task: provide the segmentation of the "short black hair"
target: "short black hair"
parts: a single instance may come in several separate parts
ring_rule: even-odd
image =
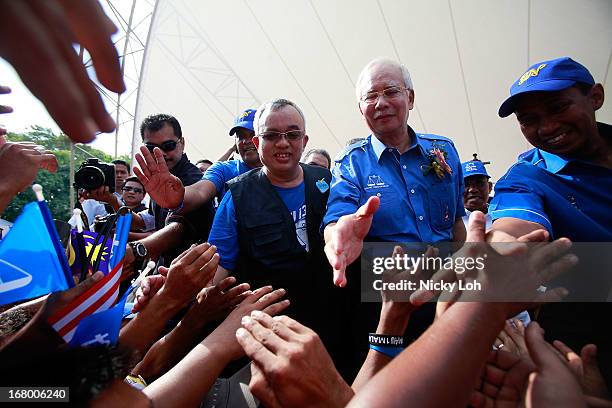
[[[172,126],[175,135],[178,139],[182,138],[182,132],[181,127],[177,119],[171,115],[165,114],[153,114],[155,115],[150,115],[143,120],[140,127],[140,132],[142,140],[144,140],[144,134],[145,130],[152,131],[157,131],[161,129],[166,123]]]
[[[129,173],[130,168],[129,164],[125,161],[120,159],[115,159],[117,160],[113,160],[112,163],[113,164],[117,165],[117,164],[125,166],[128,170]]]
[[[128,182],[135,182],[141,185],[144,193],[146,193],[146,190],[143,184],[138,178],[137,176],[131,176],[127,178],[126,178],[124,182],[121,187],[123,188],[127,183]]]
[[[319,154],[323,156],[327,159],[328,163],[328,167],[327,168],[329,169],[332,163],[331,157],[327,151],[323,149],[311,149],[303,155],[305,161],[310,155],[315,154]]]
[[[202,163],[206,163],[210,165],[214,164],[213,163],[213,162],[207,159],[201,159],[196,162],[196,165]]]

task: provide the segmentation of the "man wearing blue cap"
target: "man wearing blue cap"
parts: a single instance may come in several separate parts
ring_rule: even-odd
[[[146,177],[136,168],[135,173],[140,178],[151,197],[165,208],[171,209],[175,212],[187,213],[210,201],[217,195],[221,200],[226,191],[226,183],[232,179],[252,169],[262,166],[257,150],[252,140],[255,135],[253,128],[253,121],[256,113],[256,109],[246,109],[234,120],[234,125],[229,132],[229,136],[234,136],[236,149],[240,156],[239,160],[219,161],[208,168],[201,180],[194,184],[185,188],[179,180],[171,174],[163,163],[146,151],[141,149],[142,156],[137,154],[137,159],[142,169],[149,175]]]
[[[463,197],[466,214],[463,218],[464,223],[467,229],[469,215],[474,211],[480,211],[486,214],[486,225],[485,227],[488,231],[492,225],[492,221],[491,216],[488,212],[488,202],[490,193],[492,189],[492,183],[489,181],[490,177],[487,172],[483,162],[475,158],[474,160],[469,161],[462,163],[464,182],[464,188]]]
[[[602,84],[596,84],[586,67],[567,57],[536,63],[515,81],[510,90],[510,97],[500,106],[499,115],[504,118],[515,112],[523,135],[535,148],[520,155],[517,163],[496,183],[495,194],[489,209],[493,219],[493,240],[498,230],[516,237],[541,228],[549,232],[551,239],[566,237],[575,242],[612,242],[612,130],[612,126],[596,121],[595,113],[604,103],[604,90]],[[612,311],[608,304],[594,303],[561,303],[544,305],[541,309],[537,319],[546,331],[549,340],[561,339],[577,351],[588,342],[597,343],[600,366],[609,382],[612,378],[612,350],[608,327],[608,321]],[[601,265],[589,268],[594,256],[580,256],[581,274],[575,277],[583,283],[589,283],[593,292],[602,288],[605,298],[609,289],[608,285],[598,283],[607,276]],[[576,295],[570,290],[570,297]],[[602,253],[597,258],[608,255]]]

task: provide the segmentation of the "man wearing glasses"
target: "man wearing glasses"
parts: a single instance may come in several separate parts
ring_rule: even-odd
[[[137,242],[131,242],[126,251],[126,263],[130,263],[135,258],[155,257],[160,254],[164,253],[165,257],[164,263],[168,263],[181,249],[199,240],[207,240],[214,213],[211,203],[205,203],[184,216],[169,214],[169,210],[155,201],[157,197],[151,194],[151,203],[148,211],[154,218],[154,227],[155,233]],[[168,171],[183,185],[191,185],[199,181],[202,176],[200,171],[188,158],[184,151],[185,142],[179,122],[175,117],[165,114],[157,114],[146,117],[141,124],[140,131],[145,150],[152,151],[156,148]],[[132,225],[132,230],[139,230],[149,228],[146,224],[147,218],[141,214],[134,214]],[[147,190],[151,189],[147,184],[141,181]]]
[[[463,179],[459,157],[452,141],[446,137],[429,134],[416,133],[407,123],[409,111],[413,109],[415,94],[408,70],[397,62],[385,59],[377,59],[370,62],[362,71],[355,86],[359,109],[372,134],[366,139],[349,146],[337,156],[327,213],[324,220],[325,230],[326,253],[334,271],[334,283],[339,286],[346,285],[345,269],[360,256],[364,238],[375,241],[435,243],[445,241],[464,241],[466,232],[461,218],[465,213],[463,202]]]
[[[155,156],[151,153],[141,148],[141,153],[135,156],[142,170],[136,168],[135,173],[140,179],[148,190],[150,196],[165,208],[175,209],[175,213],[188,213],[202,204],[211,202],[216,197],[222,198],[226,191],[226,183],[238,176],[248,171],[262,166],[257,150],[252,140],[255,134],[253,128],[253,120],[256,113],[256,109],[247,109],[234,120],[234,125],[228,133],[235,138],[235,148],[240,156],[239,160],[218,161],[209,168],[197,183],[189,185],[185,184],[169,170],[170,166],[165,166],[160,157]]]
[[[146,193],[142,184],[135,175],[130,177],[126,178],[120,190],[123,201],[133,212],[139,212],[147,209],[146,205],[142,202],[144,198]]]
[[[446,137],[415,132],[407,123],[410,111],[414,106],[415,94],[409,72],[402,64],[386,59],[376,59],[367,64],[359,76],[356,86],[358,106],[362,116],[372,133],[366,139],[350,145],[336,157],[327,212],[324,219],[325,251],[334,273],[333,283],[343,288],[347,283],[346,268],[360,257],[364,241],[430,243],[455,241],[464,242],[466,233],[462,218],[465,214],[463,203],[463,178],[459,157],[452,141]],[[373,303],[361,303],[348,317],[355,332],[353,348],[358,361],[363,361],[368,348],[368,332],[376,328],[380,307]],[[433,321],[434,309],[430,303],[411,315],[412,324],[407,333],[408,312],[394,334],[415,338]],[[360,298],[359,262],[355,262],[351,279],[356,280],[348,287],[350,299],[358,302]]]
[[[338,328],[338,317],[341,312],[342,298],[328,279],[330,269],[323,251],[323,239],[320,229],[329,193],[330,172],[326,169],[299,163],[308,140],[305,130],[304,115],[296,104],[284,99],[277,99],[260,106],[254,119],[254,127],[256,135],[253,139],[263,165],[262,169],[254,169],[232,180],[218,208],[210,235],[210,243],[217,246],[220,262],[215,279],[216,283],[229,274],[235,275],[238,281],[247,282],[253,287],[269,285],[287,290],[291,303],[286,312],[302,322],[308,322],[326,341],[332,352],[340,348],[334,341],[339,341],[339,336],[330,336],[330,330]]]

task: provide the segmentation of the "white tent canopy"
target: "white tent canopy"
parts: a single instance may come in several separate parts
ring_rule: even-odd
[[[507,95],[511,84],[531,63],[566,55],[583,63],[612,98],[612,88],[606,80],[612,76],[612,2],[608,0],[439,0],[417,1],[381,0],[243,0],[212,1],[158,0],[151,24],[140,81],[134,131],[135,148],[140,144],[138,125],[148,114],[164,112],[175,115],[180,121],[191,161],[203,158],[216,159],[231,145],[232,139],[227,135],[234,117],[245,108],[254,107],[273,98],[282,97],[295,101],[304,110],[310,147],[325,148],[334,156],[350,138],[367,136],[368,131],[357,108],[354,85],[360,70],[374,57],[385,56],[401,61],[410,69],[415,89],[416,107],[410,114],[409,123],[417,131],[440,134],[453,138],[463,161],[477,151],[481,159],[492,162],[489,170],[495,179],[499,178],[522,151],[528,148],[513,116],[502,120],[496,110]],[[612,123],[612,99],[598,112],[598,120]]]

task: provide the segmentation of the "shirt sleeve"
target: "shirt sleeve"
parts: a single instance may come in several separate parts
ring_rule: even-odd
[[[522,177],[519,172],[513,172],[513,167],[505,177],[497,182],[495,188],[495,194],[490,205],[489,212],[493,220],[509,217],[537,223],[541,225],[547,229],[549,233],[553,236],[552,226],[545,212],[543,199],[536,192],[533,185],[527,183],[529,179]]]
[[[224,196],[217,210],[209,238],[210,245],[215,245],[220,256],[220,265],[224,268],[231,271],[235,269],[239,252],[237,226],[236,216],[232,196],[229,190]]]
[[[210,167],[206,171],[202,178],[204,180],[208,180],[214,184],[218,194],[224,190],[225,183],[228,181],[225,173],[226,166],[225,162],[216,162]]]
[[[342,216],[355,213],[360,206],[361,191],[357,177],[349,157],[345,157],[342,161],[336,163],[332,171],[332,178],[326,214],[323,220],[323,227],[338,220]]]
[[[146,232],[151,231],[155,229],[155,217],[150,213],[149,209],[146,209],[139,212],[138,213],[141,217],[145,225],[145,228],[141,231]]]

